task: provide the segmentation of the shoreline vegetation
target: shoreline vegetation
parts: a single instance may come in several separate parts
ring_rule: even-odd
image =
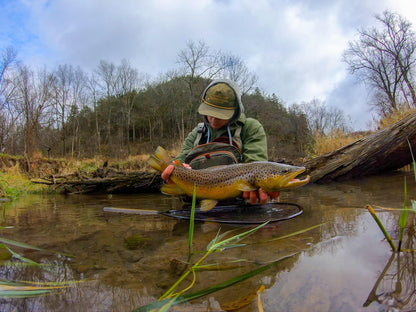
[[[79,160],[75,159],[57,159],[44,157],[39,155],[29,160],[29,159],[23,156],[15,156],[4,154],[0,154],[0,200],[15,199],[22,195],[29,194],[66,193],[66,189],[61,189],[55,185],[44,182],[50,179],[54,181],[58,179],[62,180],[78,178],[83,179],[92,179],[108,177],[127,176],[130,174],[137,174],[142,175],[150,172],[145,162],[150,155],[145,155],[129,156],[124,159],[116,159],[112,160],[104,157],[96,157],[88,159]]]
[[[94,181],[107,179],[108,183],[114,183],[106,188],[113,187],[114,192],[117,193],[117,184],[128,183],[124,180],[137,181],[136,185],[131,185],[131,193],[136,192],[142,187],[144,192],[153,191],[158,192],[157,188],[148,188],[142,183],[153,182],[157,178],[156,185],[163,182],[158,175],[146,164],[149,154],[130,156],[123,159],[113,159],[97,156],[89,159],[51,158],[45,157],[40,154],[30,159],[23,156],[14,156],[0,153],[0,200],[14,199],[26,194],[69,193],[77,193],[77,189],[70,189],[61,188],[54,182],[68,180],[79,179],[84,182],[89,180]],[[285,159],[281,162],[300,165],[308,160],[331,152],[373,133],[369,131],[365,132],[345,133],[338,130],[326,135],[315,135],[314,140],[315,144],[309,155],[304,159]],[[400,112],[379,122],[378,131],[401,120],[413,111],[405,113]],[[170,155],[177,155],[179,148],[169,150]],[[271,161],[280,161],[271,159]]]

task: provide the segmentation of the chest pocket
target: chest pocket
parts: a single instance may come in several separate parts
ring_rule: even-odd
[[[230,140],[226,137],[220,137],[215,140],[209,143],[204,144],[194,147],[186,157],[185,162],[189,164],[193,169],[202,169],[215,166],[235,164],[242,161],[242,153],[240,148],[237,143],[233,140],[233,145],[223,142]]]

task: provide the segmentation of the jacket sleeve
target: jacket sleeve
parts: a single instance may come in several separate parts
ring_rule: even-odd
[[[243,128],[243,132],[241,137],[243,145],[243,152],[244,162],[261,161],[268,161],[267,148],[267,137],[264,129],[260,122],[255,119],[251,118],[247,118],[246,122]]]
[[[188,135],[184,142],[182,147],[182,151],[174,158],[174,160],[178,160],[184,163],[185,161],[186,156],[189,154],[190,150],[194,147],[194,143],[196,139],[197,135],[198,127],[195,127]]]

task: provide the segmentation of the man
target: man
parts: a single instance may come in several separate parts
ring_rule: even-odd
[[[187,168],[200,169],[221,165],[225,165],[242,162],[267,161],[267,139],[263,126],[255,119],[246,117],[244,113],[244,107],[241,100],[241,95],[238,87],[234,82],[224,79],[219,79],[211,82],[204,91],[198,111],[203,117],[204,122],[195,127],[188,135],[183,144],[182,152],[174,159],[181,161]],[[243,192],[243,198],[249,199],[251,204],[255,204],[258,200],[262,205],[268,201],[268,197],[277,198],[280,193],[266,193],[260,189],[257,191]],[[162,178],[168,182],[174,167],[170,164],[162,174]]]

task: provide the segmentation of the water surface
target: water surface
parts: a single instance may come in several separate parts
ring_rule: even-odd
[[[235,308],[239,311],[258,311],[256,292],[264,284],[265,290],[259,295],[264,311],[401,311],[415,310],[415,263],[412,253],[402,253],[399,258],[394,256],[380,229],[365,208],[366,204],[376,207],[402,208],[404,199],[404,177],[407,176],[408,203],[416,197],[414,178],[408,173],[395,173],[353,181],[323,185],[311,185],[281,193],[281,201],[302,205],[304,213],[293,219],[268,225],[245,240],[248,246],[231,249],[211,255],[204,263],[216,263],[221,270],[198,272],[192,292],[205,288],[289,255],[288,259],[263,273],[232,287],[175,308],[171,311],[223,311]],[[104,207],[136,208],[162,211],[181,208],[178,199],[157,194],[142,195],[27,196],[18,201],[2,204],[4,211],[0,225],[13,228],[1,230],[0,236],[43,248],[49,251],[36,251],[13,247],[22,256],[46,265],[39,268],[8,264],[1,267],[1,279],[20,281],[83,281],[52,295],[22,299],[0,299],[0,311],[131,311],[158,298],[178,279],[188,255],[188,222],[161,215],[138,215],[103,212]],[[220,229],[224,232],[231,229],[244,232],[248,227],[198,222],[195,227],[193,250],[204,250]],[[400,211],[376,210],[396,243],[398,238],[398,223]],[[307,232],[281,240],[276,238],[323,223],[323,225]],[[413,231],[405,231],[405,248],[413,248]],[[191,261],[195,261],[203,254],[196,254]],[[231,262],[243,258],[245,262]],[[181,286],[190,285],[190,279]],[[409,224],[415,220],[412,214]]]

